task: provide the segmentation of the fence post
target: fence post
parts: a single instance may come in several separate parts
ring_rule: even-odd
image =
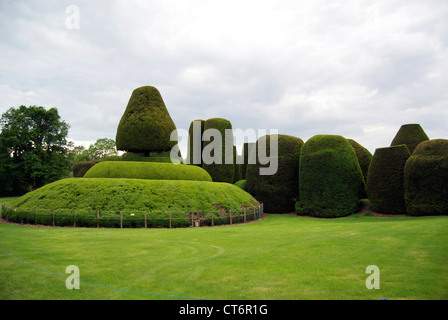
[[[76,229],[76,216],[77,212],[78,211],[74,210],[74,226]]]
[[[23,226],[23,219],[24,213],[24,209],[22,209],[21,212],[21,223]]]
[[[55,211],[53,208],[52,213],[53,227],[55,226],[54,219]]]
[[[246,223],[246,208],[245,206],[243,210],[244,218],[244,223]]]
[[[147,214],[146,210],[144,214],[145,220],[145,230],[147,227]]]
[[[99,211],[95,212],[97,213],[97,228],[99,228]]]
[[[120,211],[120,228],[124,227],[123,226],[123,222],[122,224],[123,221],[123,218],[122,211]]]
[[[229,210],[230,216],[230,223],[232,226],[232,214],[231,210]]]
[[[214,226],[214,213],[215,212],[211,211],[212,221],[212,226]]]
[[[173,227],[172,226],[172,213],[170,210],[169,215],[170,219],[169,222],[169,228]]]

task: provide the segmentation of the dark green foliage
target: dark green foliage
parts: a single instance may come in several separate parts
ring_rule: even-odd
[[[268,135],[258,139],[253,151],[258,150],[261,139],[265,139],[266,143],[266,154],[268,158],[271,153],[271,142],[275,136],[278,142],[278,154],[275,160],[271,155],[271,161],[277,161],[278,165],[277,173],[270,175],[260,175],[260,168],[270,166],[270,164],[261,164],[257,156],[257,164],[248,164],[246,174],[246,187],[248,192],[264,205],[264,212],[271,213],[288,213],[294,211],[294,205],[298,198],[299,192],[298,170],[299,166],[300,151],[304,142],[299,138],[287,135]]]
[[[69,178],[57,181],[27,194],[11,202],[9,206],[14,208],[35,209],[73,210],[90,211],[160,211],[180,211],[184,212],[215,211],[219,208],[240,212],[244,206],[252,207],[259,204],[250,194],[231,184],[202,181],[162,180],[127,179],[77,178]]]
[[[234,183],[242,179],[242,165],[240,162],[239,157],[236,146],[234,146],[233,149],[233,154],[234,172]]]
[[[246,184],[247,186],[247,181],[244,179],[242,180],[237,181],[234,185],[235,185],[240,188],[244,190],[245,191],[247,191]]]
[[[366,186],[368,198],[371,202],[373,211],[388,214],[405,214],[406,212],[404,197],[404,170],[405,164],[410,156],[409,150],[405,144],[396,146],[376,149],[371,162],[368,174]]]
[[[86,178],[121,178],[142,179],[165,180],[184,180],[207,181],[212,181],[210,175],[203,169],[199,167],[182,164],[163,163],[151,162],[140,162],[118,161],[103,161],[90,169],[84,176]]]
[[[233,184],[234,182],[234,164],[232,163],[226,164],[225,157],[226,151],[226,143],[230,149],[230,152],[233,152],[233,134],[227,142],[225,138],[226,137],[225,132],[226,129],[232,129],[231,122],[225,119],[221,118],[213,118],[205,121],[204,127],[204,132],[210,129],[214,129],[218,130],[221,134],[221,144],[222,156],[220,160],[220,164],[216,163],[212,163],[208,164],[203,162],[202,166],[212,177],[213,181],[218,182],[227,182]],[[211,141],[203,141],[203,148],[212,147],[209,145],[215,141],[211,137]],[[213,158],[214,155],[213,150],[210,154]]]
[[[194,120],[190,125],[189,130],[188,153],[189,164],[193,164],[195,165],[202,166],[202,154],[203,146],[202,137],[204,130],[205,124],[205,120],[199,120]],[[197,159],[194,159],[194,156],[193,152],[194,148],[198,148],[195,150],[199,153],[196,156]],[[195,125],[197,130],[194,132]],[[195,161],[199,163],[194,163]]]
[[[296,212],[300,215],[308,215],[328,218],[346,216],[354,213],[360,208],[360,199],[364,193],[365,185],[360,166],[354,150],[350,143],[343,137],[336,135],[316,135],[308,140],[302,148],[300,157],[299,174],[299,202],[296,203]]]
[[[243,144],[243,161],[241,170],[242,172],[242,178],[246,180],[246,176],[247,166],[249,162],[249,155],[253,147],[254,145],[255,147],[255,143],[251,142],[252,143],[247,142]]]
[[[392,141],[391,146],[395,146],[405,144],[408,148],[411,155],[418,144],[429,139],[425,132],[419,124],[406,124],[401,126],[401,127]]]
[[[27,107],[23,105],[17,108],[11,108],[2,115],[0,122],[1,127],[0,140],[0,174],[0,191],[6,195],[20,195],[23,191],[37,188],[68,175],[70,163],[67,138],[69,125],[61,119],[56,108],[46,109],[40,106],[33,106]]]
[[[138,153],[143,153],[147,155],[151,152],[157,152],[170,151],[172,147],[176,145],[177,141],[170,141],[171,134],[176,128],[174,123],[169,113],[159,92],[155,87],[149,86],[144,86],[134,90],[131,96],[126,109],[121,119],[117,130],[116,141],[117,150],[121,150]]]
[[[95,165],[101,161],[97,160],[93,160],[91,161],[86,161],[78,162],[73,165],[73,177],[79,178],[84,176],[87,171]]]
[[[350,143],[354,149],[358,159],[365,181],[367,180],[367,176],[369,167],[373,156],[372,155],[369,150],[368,150],[360,144],[354,140],[352,139],[347,139]]]
[[[404,179],[405,183],[405,200],[407,212],[411,215],[419,216],[424,215],[448,215],[448,140],[442,139],[433,139],[435,140],[424,141],[417,146],[412,155],[407,161],[405,167]]]

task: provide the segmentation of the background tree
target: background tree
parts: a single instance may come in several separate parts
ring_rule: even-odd
[[[5,174],[0,175],[0,191],[6,195],[20,195],[29,190],[37,189],[47,183],[55,181],[66,175],[69,166],[68,145],[66,138],[68,133],[69,125],[61,119],[56,108],[46,109],[40,106],[33,106],[27,107],[23,105],[17,108],[11,108],[3,114],[0,120],[1,131],[0,136],[0,171]]]

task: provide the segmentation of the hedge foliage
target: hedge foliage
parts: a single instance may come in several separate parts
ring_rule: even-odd
[[[251,207],[260,205],[250,194],[232,184],[202,181],[160,180],[128,179],[82,178],[68,178],[60,180],[28,193],[10,202],[9,206],[13,208],[67,210],[92,211],[165,211],[192,212],[226,210],[234,212],[241,212],[244,207]]]
[[[226,143],[233,148],[233,134],[231,140],[226,142],[225,135],[225,129],[233,129],[230,121],[226,119],[220,118],[212,118],[205,121],[204,127],[204,131],[207,131],[209,129],[214,129],[218,130],[221,134],[221,141],[222,153],[221,164],[216,163],[208,164],[203,162],[202,166],[212,177],[213,181],[218,182],[227,182],[233,184],[234,182],[234,164],[226,164],[225,157],[225,149]],[[203,141],[203,147],[204,149],[212,143],[213,143],[213,139],[210,141]],[[211,152],[210,156],[214,157],[214,152]]]
[[[371,162],[366,185],[367,194],[372,206],[373,210],[380,213],[391,214],[405,214],[406,212],[404,197],[404,170],[405,164],[410,156],[410,152],[406,145],[395,146],[376,149]]]
[[[73,177],[83,177],[87,171],[95,165],[101,161],[99,160],[95,160],[91,161],[83,161],[74,163],[73,168]]]
[[[418,144],[429,139],[427,135],[424,131],[420,124],[406,124],[402,125],[394,138],[390,146],[395,146],[405,144],[408,148],[411,155]]]
[[[249,162],[249,155],[255,145],[255,143],[253,142],[245,142],[243,145],[243,163],[241,169],[242,178],[246,180],[246,176],[247,166]]]
[[[175,125],[169,113],[159,92],[155,87],[149,86],[144,86],[134,90],[118,126],[116,137],[116,142],[117,150],[130,151],[130,152],[143,153],[147,155],[151,152],[159,152],[168,151],[178,143],[175,141],[170,141],[171,132],[176,129]]]
[[[120,178],[141,179],[164,180],[184,180],[207,181],[212,181],[211,176],[203,169],[199,167],[182,164],[163,163],[151,162],[110,161],[103,161],[90,169],[84,176],[84,178]]]
[[[299,200],[296,204],[296,212],[300,215],[308,215],[328,218],[346,216],[354,213],[360,208],[360,201],[365,189],[365,184],[360,165],[354,150],[350,143],[343,136],[333,135],[316,135],[308,140],[302,148],[300,157],[299,174]]]
[[[448,215],[448,140],[442,139],[435,139],[433,140],[425,141],[419,144],[410,158],[406,162],[404,173],[405,189],[405,203],[408,214],[415,216],[428,215]]]
[[[205,126],[205,120],[198,119],[191,122],[190,124],[187,156],[189,160],[189,164],[197,165],[198,166],[202,166],[202,155],[203,145],[202,138]],[[197,159],[194,158],[193,150],[196,148],[198,154],[196,155]],[[194,163],[194,160],[195,160],[199,163]]]
[[[347,139],[350,143],[354,149],[358,159],[364,179],[367,180],[367,176],[369,167],[373,156],[370,152],[369,150],[368,150],[356,141],[352,139]]]
[[[247,191],[247,186],[246,188],[247,181],[244,179],[242,180],[237,181],[234,185],[244,190],[245,191]]]
[[[246,187],[248,192],[264,205],[264,212],[271,213],[288,213],[294,211],[294,205],[298,198],[299,192],[298,170],[299,166],[300,153],[303,143],[302,139],[292,136],[278,134],[280,135],[270,135],[264,136],[257,140],[256,144],[252,151],[257,153],[261,139],[265,139],[266,143],[266,155],[271,157],[271,163],[265,164],[261,164],[258,158],[255,164],[248,164],[246,172]],[[278,165],[277,173],[271,175],[260,175],[260,168],[271,166],[272,161],[277,161]],[[271,142],[275,136],[278,142],[278,153],[277,157],[271,156],[272,149]]]

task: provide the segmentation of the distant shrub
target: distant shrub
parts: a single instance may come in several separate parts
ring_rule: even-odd
[[[146,162],[114,161],[103,161],[90,169],[84,176],[84,178],[119,178],[142,179],[165,180],[184,180],[207,181],[212,181],[211,176],[203,169],[199,167],[181,164]]]
[[[374,153],[370,166],[366,185],[368,198],[371,202],[373,210],[380,213],[393,214],[406,214],[404,198],[404,170],[405,164],[410,156],[409,150],[406,145],[398,145],[398,146],[379,148]]]
[[[73,177],[83,177],[87,171],[95,165],[101,161],[99,160],[95,160],[91,161],[84,161],[78,162],[73,165]]]
[[[404,173],[405,189],[405,201],[407,212],[411,215],[415,216],[430,215],[448,215],[448,140],[442,139],[435,139],[433,140],[425,141],[419,144],[410,158],[406,162]]]
[[[390,146],[395,146],[405,144],[408,148],[411,155],[418,144],[429,139],[422,127],[418,124],[406,124],[402,125],[394,138]]]
[[[246,180],[241,180],[237,181],[234,185],[244,190],[244,191],[248,191],[247,190],[246,186],[247,182]]]
[[[246,187],[248,192],[264,205],[264,211],[268,213],[288,213],[294,211],[294,205],[299,195],[299,188],[298,173],[300,153],[303,143],[302,139],[287,135],[269,135],[259,138],[252,152],[257,152],[261,139],[266,140],[266,155],[271,157],[271,162],[276,160],[278,164],[277,172],[272,175],[260,175],[260,168],[264,167],[268,167],[272,164],[261,164],[257,157],[256,164],[248,164],[246,174]],[[278,142],[278,155],[275,159],[271,153],[272,148],[271,143],[273,137],[276,137]]]
[[[360,207],[360,199],[364,193],[365,185],[360,166],[354,150],[350,143],[343,137],[336,135],[316,135],[308,140],[302,148],[300,156],[299,175],[299,200],[296,204],[296,212],[300,215],[307,215],[330,218],[350,215],[356,212]]]

